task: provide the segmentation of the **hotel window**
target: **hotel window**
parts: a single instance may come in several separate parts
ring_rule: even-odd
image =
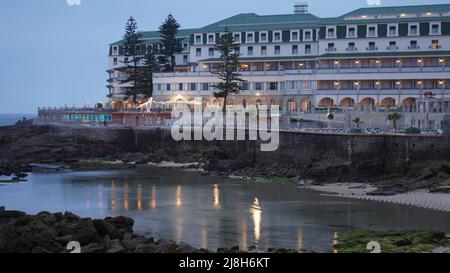
[[[439,40],[432,40],[431,49],[440,49],[441,47]]]
[[[327,38],[335,38],[336,32],[335,28],[333,27],[331,27],[327,29]]]
[[[327,50],[327,51],[332,52],[336,51],[334,43],[328,43]]]
[[[166,84],[166,91],[170,91],[171,89],[171,84]]]
[[[312,40],[312,36],[311,31],[307,30],[309,31],[304,31],[304,36],[303,40],[306,41],[310,41]]]
[[[267,46],[261,46],[261,55],[265,56],[266,54],[267,56]]]
[[[215,51],[215,49],[213,48],[209,48],[208,52],[208,56],[210,57],[214,57]]]
[[[281,51],[280,46],[275,46],[274,49],[274,55],[280,55]]]
[[[254,85],[254,89],[258,91],[264,90],[263,89],[263,83],[261,82],[256,82]]]
[[[299,31],[295,30],[296,31],[291,31],[291,41],[299,41]]]
[[[249,56],[253,56],[253,46],[248,46],[247,51],[247,55]]]
[[[347,37],[350,38],[356,37],[356,28],[354,27],[348,27]]]
[[[127,58],[124,58],[124,64],[128,64],[129,62],[129,58],[125,57]]]
[[[240,47],[238,47],[234,49],[234,54],[236,55],[240,55]]]
[[[188,62],[188,55],[183,55],[183,64],[187,64]]]
[[[189,44],[187,43],[183,43],[183,52],[187,52],[188,50]]]
[[[419,48],[418,45],[417,41],[415,40],[411,40],[413,41],[410,41],[409,49],[417,49]]]
[[[270,91],[274,91],[278,90],[278,82],[269,82],[268,86]]]
[[[412,36],[418,35],[418,25],[416,24],[414,25],[410,25],[409,28],[409,35]]]
[[[350,42],[349,44],[348,42],[348,46],[347,51],[355,51],[356,50],[355,43],[354,42]]]
[[[376,37],[377,35],[377,27],[375,26],[369,26],[368,29],[367,36],[370,37]]]
[[[178,85],[178,89],[179,91],[183,91],[184,89],[183,87],[183,83],[179,83]]]
[[[253,43],[254,41],[254,33],[247,33],[246,36],[246,42],[249,43]]]
[[[397,36],[397,26],[393,25],[392,25],[388,27],[390,28],[389,29],[388,36]]]
[[[202,56],[202,52],[201,48],[196,48],[196,55],[197,57],[201,57]]]
[[[397,44],[396,46],[396,41],[390,41],[389,44],[388,48],[386,49],[390,50],[394,50],[398,49]]]
[[[268,41],[267,32],[261,32],[260,35],[260,42],[266,42]]]
[[[195,44],[202,44],[202,35],[201,34],[197,34],[196,36],[195,34]]]
[[[196,91],[196,83],[190,83],[189,86],[189,90],[192,91]]]
[[[113,60],[113,65],[116,66],[117,66],[118,62],[118,60],[119,59],[115,58]]]
[[[367,50],[368,50],[372,51],[377,50],[376,43],[374,42],[369,42],[369,44]]]
[[[292,55],[298,55],[298,45],[292,45]]]
[[[240,43],[241,41],[241,34],[239,33],[235,33],[234,32],[233,37],[235,41],[235,43]]]
[[[274,42],[278,42],[281,41],[281,32],[279,31],[277,31],[273,33],[273,40]]]
[[[305,53],[306,55],[311,54],[311,45],[305,45]]]
[[[241,88],[241,89],[245,91],[249,90],[249,83],[247,82],[243,82]]]
[[[431,32],[430,30],[431,35],[438,35],[442,34],[440,32],[440,24],[436,23],[432,23],[434,24],[431,24]]]
[[[119,47],[115,46],[113,48],[113,54],[116,55],[118,54],[118,48]]]
[[[208,44],[214,44],[215,42],[215,34],[208,34]]]
[[[202,90],[204,91],[208,91],[209,89],[209,83],[202,83]]]

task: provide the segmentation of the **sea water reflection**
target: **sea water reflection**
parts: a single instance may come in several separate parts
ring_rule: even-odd
[[[450,218],[448,214],[399,206],[321,196],[316,193],[290,186],[271,184],[259,184],[208,176],[202,176],[197,173],[171,169],[155,169],[142,171],[75,172],[31,174],[27,183],[0,186],[0,203],[10,209],[16,209],[34,213],[44,210],[55,212],[68,210],[84,216],[98,218],[117,215],[123,215],[135,218],[135,231],[151,236],[186,242],[196,247],[213,249],[238,245],[245,250],[251,249],[264,250],[271,246],[310,251],[332,251],[332,245],[337,242],[338,232],[355,227],[377,229],[430,229],[450,231]]]

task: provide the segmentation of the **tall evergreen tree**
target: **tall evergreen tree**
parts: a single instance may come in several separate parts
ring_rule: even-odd
[[[149,45],[147,48],[147,52],[144,58],[143,75],[144,96],[148,98],[153,96],[153,73],[161,71],[160,70],[160,66],[157,59],[157,51],[154,47]]]
[[[175,54],[182,52],[182,47],[181,40],[183,39],[175,38],[178,32],[180,27],[180,25],[170,13],[163,23],[159,28],[161,39],[161,50],[159,58],[159,63],[164,66],[164,70],[167,72],[173,72],[176,64],[175,58]]]
[[[241,83],[244,81],[240,78],[240,74],[238,73],[239,59],[239,55],[236,51],[239,49],[239,45],[236,43],[232,33],[230,33],[227,28],[225,32],[216,45],[215,48],[220,54],[221,64],[220,64],[218,72],[213,72],[219,75],[218,76],[221,81],[217,84],[213,86],[220,91],[213,94],[217,98],[223,98],[223,111],[226,111],[228,97],[232,94],[238,94],[241,90]]]
[[[143,48],[142,34],[138,32],[138,28],[136,20],[132,17],[130,17],[127,22],[125,29],[125,33],[123,37],[124,41],[123,48],[123,52],[126,58],[123,62],[125,67],[121,70],[128,76],[120,83],[131,83],[132,86],[126,89],[126,99],[132,97],[134,103],[136,103],[137,95],[141,92],[142,86],[142,73],[140,73],[139,62],[141,61],[143,52],[142,48]]]

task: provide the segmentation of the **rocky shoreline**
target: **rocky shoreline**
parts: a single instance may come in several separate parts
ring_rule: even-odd
[[[91,160],[110,162],[116,161],[131,165],[137,165],[160,164],[165,162],[184,163],[198,162],[204,169],[205,173],[216,173],[227,176],[266,177],[284,181],[288,180],[301,185],[314,186],[332,183],[353,182],[374,185],[378,189],[370,194],[377,195],[391,195],[419,190],[429,190],[433,192],[450,193],[450,162],[444,160],[421,163],[410,162],[401,170],[397,172],[382,170],[375,175],[366,175],[365,170],[361,168],[360,175],[348,175],[349,168],[360,168],[331,155],[327,156],[320,160],[313,160],[309,165],[285,166],[276,163],[261,165],[256,165],[248,153],[242,153],[232,156],[221,145],[204,147],[198,151],[191,151],[187,153],[182,153],[168,145],[164,147],[154,147],[141,152],[125,145],[117,145],[107,142],[91,141],[77,142],[69,135],[63,135],[55,133],[47,126],[34,126],[31,121],[20,122],[14,126],[0,127],[0,175],[11,176],[13,181],[23,179],[24,173],[33,171],[32,163],[55,163],[83,168],[83,162]]]
[[[70,212],[56,213],[42,212],[36,215],[29,215],[23,212],[6,210],[0,206],[0,253],[69,253],[75,250],[68,243],[77,241],[80,246],[79,252],[84,253],[204,253],[210,252],[204,249],[197,249],[187,245],[178,244],[173,241],[156,240],[133,233],[134,220],[123,216],[100,219],[82,218]]]

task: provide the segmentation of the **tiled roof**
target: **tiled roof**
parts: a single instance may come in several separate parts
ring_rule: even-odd
[[[287,28],[305,28],[317,26],[319,22],[320,18],[311,14],[296,14],[274,15],[258,15],[254,13],[247,13],[245,14],[239,14],[209,25],[199,29],[198,32],[223,32],[227,27],[229,31],[275,30]]]
[[[141,32],[143,40],[148,43],[154,43],[160,40],[160,32],[158,31],[144,31],[146,32]],[[182,38],[187,41],[188,41],[191,34],[197,31],[197,29],[180,29],[177,35],[178,38]],[[121,40],[111,44],[112,45],[119,45],[123,44],[123,39]]]
[[[348,13],[343,16],[345,17],[370,15],[391,14],[401,14],[403,13],[408,14],[429,13],[427,12],[436,13],[450,12],[450,4],[437,4],[435,5],[431,4],[429,5],[421,5],[399,6],[373,7],[365,8],[361,8]]]

